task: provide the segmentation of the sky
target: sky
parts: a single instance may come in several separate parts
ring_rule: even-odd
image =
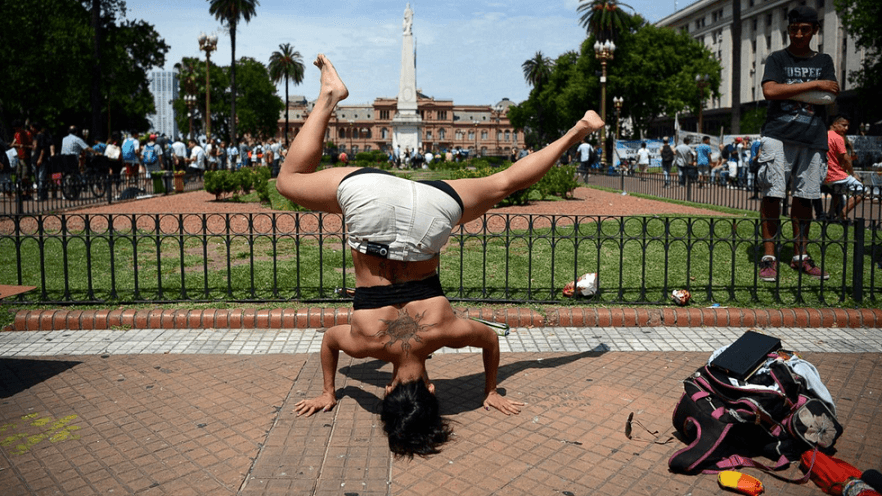
[[[585,30],[579,25],[578,0],[474,0],[462,1],[414,0],[409,3],[414,12],[413,29],[417,55],[416,70],[417,88],[430,97],[468,105],[492,105],[505,98],[519,103],[529,96],[530,87],[524,80],[521,65],[538,51],[552,59],[569,50],[577,50],[585,37]],[[319,70],[311,64],[319,52],[327,55],[350,90],[349,104],[371,103],[376,97],[397,97],[402,45],[402,23],[407,1],[371,0],[259,0],[256,14],[249,23],[240,22],[237,32],[236,57],[248,56],[265,63],[280,44],[289,43],[301,54],[306,69],[303,84],[289,86],[289,95],[303,95],[309,100],[315,99],[319,89]],[[184,57],[205,57],[198,49],[198,38],[201,32],[219,34],[218,50],[212,54],[212,60],[221,65],[229,65],[231,60],[230,38],[224,27],[208,13],[208,0],[127,0],[127,19],[143,19],[152,24],[170,47],[163,70],[169,70]],[[628,4],[652,23],[675,11],[675,1],[627,0]],[[284,97],[284,83],[279,83],[279,95]],[[681,0],[681,8],[690,2]]]

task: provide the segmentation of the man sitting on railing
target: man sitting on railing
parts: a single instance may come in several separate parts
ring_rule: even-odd
[[[854,172],[851,158],[847,152],[845,136],[849,126],[849,119],[844,115],[840,114],[833,117],[828,133],[827,170],[825,185],[831,187],[834,193],[831,209],[832,213],[839,217],[843,221],[847,219],[848,214],[863,200],[863,185],[858,175]]]
[[[387,386],[381,414],[392,452],[400,456],[427,455],[439,452],[438,447],[447,441],[452,430],[440,416],[438,403],[426,370],[426,358],[441,347],[460,348],[470,346],[482,348],[485,373],[485,409],[495,408],[506,414],[519,413],[522,403],[501,396],[496,389],[499,354],[498,334],[485,324],[457,317],[444,295],[438,274],[439,254],[454,226],[477,219],[502,199],[539,181],[567,149],[604,125],[597,113],[590,111],[563,137],[496,174],[482,178],[421,182],[410,181],[382,171],[342,166],[316,171],[322,155],[323,139],[335,105],[348,96],[348,90],[325,55],[319,55],[314,64],[321,69],[321,90],[316,104],[292,145],[278,177],[277,188],[282,195],[309,209],[345,215],[356,276],[356,287],[351,325],[334,326],[324,333],[321,356],[324,385],[321,396],[296,403],[297,415],[309,415],[320,410],[327,411],[335,406],[335,376],[340,350],[355,358],[370,357],[393,363],[392,381]]]

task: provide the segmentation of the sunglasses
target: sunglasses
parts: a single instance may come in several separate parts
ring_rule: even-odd
[[[634,412],[631,412],[626,422],[625,429],[625,434],[628,440],[636,440],[646,442],[651,442],[657,444],[666,444],[674,440],[674,436],[669,436],[665,441],[658,441],[658,431],[653,431],[644,426],[640,421],[634,418]],[[651,440],[642,439],[638,439],[633,436],[633,432],[632,425],[636,425],[642,428],[651,435],[655,436],[655,439]]]
[[[800,34],[804,35],[811,34],[814,30],[815,27],[812,25],[791,25],[787,27],[790,34]]]

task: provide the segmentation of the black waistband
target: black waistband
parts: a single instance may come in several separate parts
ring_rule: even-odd
[[[426,299],[438,296],[444,296],[439,275],[436,274],[425,279],[417,281],[410,281],[403,283],[383,286],[360,287],[355,289],[353,304],[353,310],[372,309]]]

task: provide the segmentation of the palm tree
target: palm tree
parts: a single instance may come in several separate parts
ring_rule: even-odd
[[[209,0],[210,4],[209,11],[217,20],[227,24],[230,33],[232,58],[231,65],[231,122],[230,126],[231,132],[231,141],[235,147],[237,142],[236,125],[236,102],[237,88],[235,74],[236,76],[236,58],[235,54],[236,44],[236,29],[240,19],[244,19],[247,24],[256,14],[256,8],[259,4],[258,0]]]
[[[298,51],[294,51],[292,46],[288,43],[278,45],[280,50],[272,52],[268,67],[270,76],[273,82],[277,83],[284,78],[285,82],[285,146],[288,147],[288,130],[289,124],[288,101],[288,79],[292,79],[295,85],[299,84],[303,81],[304,75],[304,66],[301,55]]]
[[[529,59],[522,64],[523,73],[526,81],[535,88],[540,86],[549,79],[554,62],[550,59],[544,56],[541,51],[537,51],[533,58]]]
[[[617,32],[628,28],[630,15],[622,10],[620,6],[628,7],[629,9],[634,10],[632,6],[613,0],[583,0],[576,11],[581,12],[580,23],[590,34],[594,35],[595,39],[602,41],[611,40],[615,40]]]

